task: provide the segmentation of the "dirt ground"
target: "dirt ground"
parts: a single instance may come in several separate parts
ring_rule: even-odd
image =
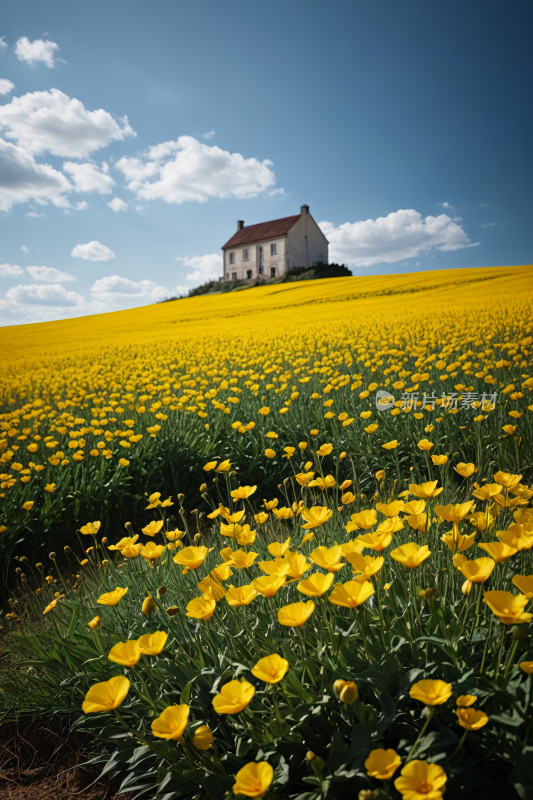
[[[117,794],[118,786],[108,779],[98,780],[100,766],[78,766],[91,758],[84,738],[70,732],[66,722],[57,717],[45,719],[0,725],[0,800],[130,800],[131,794]]]

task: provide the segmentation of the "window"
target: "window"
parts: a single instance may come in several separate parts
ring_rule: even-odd
[[[271,267],[270,274],[271,277],[275,277],[276,275],[276,267],[274,266],[275,267]]]
[[[237,274],[238,273],[234,272],[232,274],[232,281],[236,281],[237,279]]]
[[[235,262],[235,254],[236,253],[232,252],[230,253],[229,254],[229,264],[234,264]]]
[[[248,249],[244,249],[243,252],[243,261],[247,261],[249,260]]]
[[[274,243],[270,245],[270,255],[272,256],[277,255],[277,245],[278,244]]]
[[[247,279],[251,279],[252,277],[252,270],[247,270]]]

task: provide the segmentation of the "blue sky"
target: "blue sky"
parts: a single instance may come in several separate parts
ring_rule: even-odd
[[[295,214],[305,202],[330,241],[330,261],[346,262],[357,276],[434,269],[530,263],[532,84],[530,33],[533,15],[530,2],[377,0],[340,2],[227,0],[198,2],[119,0],[108,1],[20,0],[2,15],[0,57],[0,325],[10,325],[137,306],[182,292],[221,272],[220,247],[235,231],[237,218],[248,224]]]

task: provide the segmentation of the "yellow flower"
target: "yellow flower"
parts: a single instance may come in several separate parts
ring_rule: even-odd
[[[519,575],[515,575],[512,580],[513,584],[517,587],[520,592],[529,599],[533,599],[533,575],[525,576]]]
[[[403,514],[420,516],[424,511],[426,506],[426,500],[414,500],[404,504],[402,510]]]
[[[333,582],[334,578],[333,572],[330,572],[326,575],[318,572],[299,582],[296,589],[303,594],[310,597],[320,597],[326,593],[330,588]]]
[[[150,541],[140,548],[140,555],[149,561],[158,559],[162,554],[165,549],[165,545],[160,544],[158,545],[151,541]]]
[[[273,557],[282,557],[288,549],[291,541],[291,537],[289,537],[282,543],[278,542],[274,542],[268,545],[268,549]]]
[[[282,586],[285,584],[286,578],[284,575],[277,576],[273,575],[266,575],[268,576],[258,578],[253,581],[252,585],[256,592],[266,597],[274,597]]]
[[[426,439],[421,439],[417,444],[418,448],[423,451],[429,451],[434,445]]]
[[[376,509],[383,514],[388,518],[397,517],[403,509],[404,505],[404,500],[397,500],[387,504],[380,503],[376,503]]]
[[[332,488],[337,484],[333,476],[327,475],[325,478],[319,477],[309,482],[309,487],[318,487],[322,491]]]
[[[104,605],[113,606],[117,605],[122,598],[128,591],[128,587],[124,588],[116,587],[116,589],[110,592],[102,594],[97,600],[97,603]]]
[[[276,456],[276,452],[272,449],[271,448],[267,448],[265,451],[264,455],[268,458],[273,458]]]
[[[163,711],[159,717],[152,721],[151,726],[152,732],[155,737],[171,740],[181,740],[187,726],[190,708],[187,704],[169,706]]]
[[[404,800],[442,800],[447,778],[446,774],[442,767],[437,764],[419,760],[413,760],[405,765],[401,771],[401,776],[395,780],[394,785]]]
[[[384,561],[383,557],[364,556],[356,552],[345,554],[352,567],[353,573],[358,576],[354,579],[359,582],[368,580],[379,572],[383,565]]]
[[[216,603],[226,595],[226,591],[216,574],[213,574],[214,570],[198,584],[198,589],[204,594],[210,592]]]
[[[473,545],[476,534],[466,535],[458,534],[454,536],[453,530],[443,535],[441,539],[453,552],[454,548],[456,551],[461,552],[468,550]]]
[[[85,535],[96,535],[101,527],[101,523],[97,520],[96,522],[88,523],[80,528],[80,532]]]
[[[473,474],[476,469],[474,463],[468,463],[460,462],[454,468],[457,473],[463,477],[466,478]]]
[[[215,711],[220,714],[228,714],[232,715],[241,711],[248,706],[255,694],[255,687],[243,678],[240,680],[233,680],[225,684],[221,688],[220,693],[215,696],[212,702]]]
[[[257,524],[264,524],[268,519],[268,514],[264,512],[258,512],[260,513],[254,515],[254,519]]]
[[[192,570],[198,569],[203,563],[208,553],[208,548],[204,546],[189,546],[178,552],[172,559],[175,563]]]
[[[141,653],[145,655],[158,655],[163,651],[168,637],[168,633],[162,631],[158,631],[153,633],[143,635],[137,640],[141,650]]]
[[[257,486],[244,486],[232,491],[231,492],[231,496],[234,500],[245,499],[249,497],[256,492]]]
[[[288,627],[299,627],[303,625],[314,611],[315,605],[313,601],[309,601],[305,602],[299,602],[287,605],[280,608],[277,615],[279,623]]]
[[[215,738],[211,730],[208,725],[201,725],[194,731],[193,744],[199,750],[205,751],[211,748]]]
[[[468,521],[479,531],[485,531],[491,525],[494,520],[493,516],[484,512],[474,512],[467,517]]]
[[[385,470],[379,470],[379,471],[375,473],[375,477],[379,484],[382,481],[385,476]]]
[[[422,533],[426,533],[427,521],[427,516],[424,512],[420,514],[414,514],[407,517],[406,520],[409,525],[412,529],[416,530]]]
[[[495,481],[503,486],[507,489],[511,489],[515,487],[521,480],[523,476],[521,475],[516,475],[500,471],[493,475]]]
[[[273,432],[274,431],[270,431],[266,433],[266,438],[272,439],[276,439],[279,438],[277,433]]]
[[[220,463],[216,468],[216,472],[229,472],[232,466],[229,460],[229,459]]]
[[[495,566],[495,562],[492,558],[484,557],[471,561],[457,554],[453,560],[454,564],[467,580],[477,584],[484,583],[490,576]]]
[[[506,544],[510,547],[515,548],[520,551],[530,549],[533,545],[533,530],[527,528],[525,525],[514,524],[509,526],[508,531],[497,531],[496,534],[500,541]]]
[[[317,456],[323,457],[328,455],[332,452],[333,448],[333,445],[329,443],[321,445],[321,447],[316,452]]]
[[[240,569],[249,568],[253,563],[258,554],[252,551],[248,552],[241,550],[237,550],[232,553],[231,558],[231,565],[236,567]]]
[[[292,509],[285,507],[281,507],[279,508],[273,509],[273,514],[279,519],[289,519],[293,517],[293,513]]]
[[[409,542],[393,550],[390,555],[395,560],[403,564],[410,569],[418,568],[431,554],[427,545],[420,547],[414,542]]]
[[[488,483],[472,491],[473,496],[480,500],[487,501],[492,497],[496,495],[500,494],[502,488],[501,484],[493,483],[495,484],[488,484]]]
[[[263,798],[269,789],[273,781],[274,771],[268,762],[264,761],[260,762],[250,762],[238,771],[235,777],[236,783],[232,786],[234,795],[242,795],[253,798]]]
[[[360,529],[364,530],[368,530],[376,524],[377,520],[377,512],[372,508],[371,510],[364,510],[358,513],[351,515],[351,520],[345,527],[348,533]]]
[[[151,494],[148,499],[149,505],[145,508],[146,510],[155,508],[161,505],[160,496],[161,498],[161,494],[160,492],[156,492],[152,494]]]
[[[524,661],[519,664],[520,667],[525,673],[530,675],[533,674],[533,661]]]
[[[448,459],[448,456],[444,455],[431,455],[432,461],[435,466],[441,466],[447,463]]]
[[[339,679],[334,682],[333,686],[335,693],[340,701],[346,704],[350,705],[357,700],[359,695],[357,686],[355,682]]]
[[[514,596],[511,592],[494,590],[496,591],[485,592],[484,600],[495,615],[503,624],[508,625],[518,624],[524,622],[528,622],[533,618],[533,614],[524,612],[524,610],[529,601],[527,597],[521,594]]]
[[[343,553],[340,545],[336,545],[330,548],[322,546],[318,547],[310,554],[309,558],[318,566],[330,572],[338,572],[345,564],[345,562],[340,563]]]
[[[295,475],[297,482],[302,486],[307,486],[312,479],[314,475],[314,470],[309,472],[305,472],[299,473]]]
[[[376,779],[387,781],[391,779],[394,773],[401,764],[401,757],[392,749],[386,749],[379,748],[371,751],[365,762],[365,767],[369,775]]]
[[[306,543],[306,542],[311,540],[315,537],[315,533],[313,532],[309,533],[308,533],[304,536],[300,545],[301,546]]]
[[[251,545],[255,541],[256,535],[256,531],[251,531],[249,524],[245,524],[240,531],[235,531],[235,537],[238,544],[242,546],[246,546]]]
[[[142,609],[142,613],[147,617],[149,617],[152,611],[157,607],[156,603],[150,595],[143,601]]]
[[[135,640],[129,640],[126,642],[121,642],[114,645],[108,655],[108,659],[116,663],[129,667],[134,667],[141,657],[141,648],[139,642]]]
[[[47,484],[44,488],[44,490],[50,493],[52,493],[55,491],[56,485],[55,483],[49,483],[51,484]]]
[[[281,681],[289,669],[289,664],[287,660],[276,654],[261,658],[251,670],[255,677],[269,684],[275,684]]]
[[[458,707],[465,708],[472,706],[477,700],[477,696],[472,695],[468,694],[469,695],[462,695],[458,696],[456,700],[456,704]]]
[[[119,460],[119,464],[124,467],[125,467],[129,466],[130,462],[130,461],[124,458],[120,458]],[[76,453],[74,457],[76,461]]]
[[[269,414],[270,412],[270,408],[268,407],[262,407],[258,412],[260,415],[265,416]]]
[[[138,538],[138,534],[133,537],[125,537],[120,540],[116,545],[109,545],[107,549],[114,551],[122,551],[130,546],[134,545]]]
[[[82,709],[85,714],[111,711],[117,708],[124,700],[130,688],[130,682],[125,676],[116,676],[107,681],[94,684],[89,690],[82,705]]]
[[[309,509],[303,508],[301,513],[302,517],[307,521],[302,527],[304,529],[312,529],[320,526],[330,519],[333,513],[327,506],[314,506]]]
[[[476,710],[472,708],[461,708],[461,707],[456,710],[457,720],[460,726],[467,730],[478,730],[488,723],[489,719],[486,713],[481,710]]]
[[[425,679],[419,681],[412,686],[409,693],[412,698],[418,700],[428,706],[433,706],[445,704],[452,694],[452,685],[440,679]]]
[[[397,448],[399,446],[399,442],[397,440],[393,440],[381,446],[385,449],[390,450]]]
[[[409,487],[410,492],[419,498],[427,500],[435,497],[443,491],[443,488],[437,488],[438,481],[435,480],[418,485],[416,484],[410,484]]]
[[[257,590],[251,585],[245,585],[240,587],[236,587],[230,585],[225,596],[229,605],[233,607],[248,606],[258,594]]]
[[[436,505],[434,509],[436,514],[443,519],[449,522],[457,523],[462,521],[470,511],[475,502],[476,501],[469,501],[461,504],[451,504],[444,506]]]
[[[380,552],[391,544],[392,538],[392,531],[383,531],[381,532],[374,532],[359,536],[356,540],[359,543],[365,548]]]
[[[374,588],[369,580],[362,583],[353,580],[343,584],[337,583],[328,598],[329,602],[335,605],[343,606],[349,608],[356,608],[367,600],[374,592]]]
[[[158,521],[151,521],[146,527],[142,528],[142,532],[150,536],[154,536],[160,531],[164,524],[162,520]]]
[[[22,505],[23,509],[27,511],[31,511],[33,507],[34,503],[34,501],[27,501]]]
[[[311,563],[307,562],[303,555],[295,552],[296,553],[287,553],[283,559],[289,564],[288,576],[294,579],[298,579],[311,568]]]
[[[95,630],[98,625],[100,618],[99,616],[95,616],[91,621],[87,623],[88,627],[92,630]]]
[[[203,470],[207,472],[213,470],[215,467],[217,463],[217,461],[215,460],[213,460],[204,465]]]
[[[55,599],[49,604],[47,606],[43,611],[43,615],[47,614],[48,613],[56,607],[58,600],[59,599]]]
[[[206,592],[199,598],[192,599],[186,606],[187,612],[186,616],[197,619],[208,620],[212,617],[216,607],[216,602],[213,596],[210,592]]]
[[[121,556],[128,558],[134,558],[139,555],[142,545],[140,542],[139,544],[131,545],[121,549]]]

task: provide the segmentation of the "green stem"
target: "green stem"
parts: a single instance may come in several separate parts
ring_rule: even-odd
[[[492,628],[493,622],[493,617],[491,614],[488,633],[486,638],[484,650],[480,670],[480,676],[483,674],[486,658],[488,651],[489,646],[491,639]]]
[[[427,719],[418,736],[406,759],[406,763],[410,761],[417,747],[419,742],[426,730],[433,716],[435,709],[434,705],[430,709]]]
[[[511,650],[506,666],[504,673],[504,678],[506,677],[509,670],[512,665],[516,652],[519,643],[519,639],[516,639]]]
[[[458,744],[455,750],[449,759],[453,759],[459,751],[464,743],[465,740],[468,733],[468,729],[467,731],[466,729]]]

